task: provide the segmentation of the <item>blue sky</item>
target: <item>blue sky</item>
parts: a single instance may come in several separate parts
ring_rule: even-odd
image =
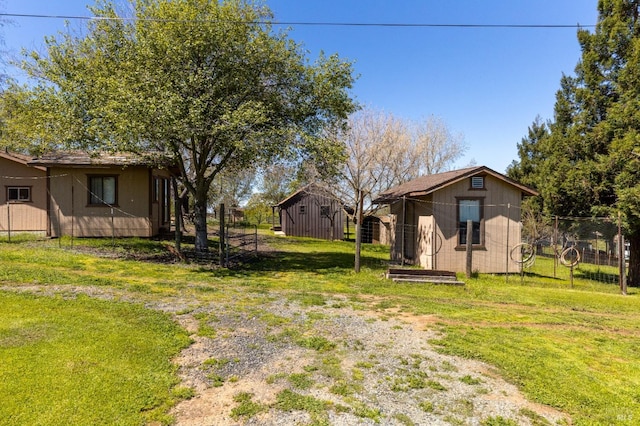
[[[469,149],[466,154],[456,165],[462,167],[472,162],[503,172],[517,156],[517,145],[537,115],[545,119],[552,119],[555,96],[562,73],[571,74],[580,57],[575,28],[472,28],[444,27],[334,26],[308,26],[291,24],[289,36],[303,44],[312,60],[320,50],[353,61],[355,73],[359,76],[352,94],[362,104],[414,120],[434,115],[443,119],[454,133],[462,133]],[[266,0],[278,22],[324,22],[345,23],[540,25],[594,25],[597,19],[596,0]],[[3,28],[6,51],[17,56],[22,48],[37,49],[42,48],[44,36],[65,30],[65,19],[15,18]],[[94,3],[86,0],[0,0],[0,11],[5,13],[51,15],[90,16],[86,6]],[[69,27],[77,28],[82,22],[70,21]]]

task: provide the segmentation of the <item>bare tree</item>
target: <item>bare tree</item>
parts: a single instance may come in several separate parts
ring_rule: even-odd
[[[335,186],[339,195],[353,208],[353,217],[356,223],[356,273],[360,268],[360,259],[361,225],[364,215],[373,211],[375,207],[372,203],[373,197],[384,191],[421,175],[443,171],[452,165],[466,150],[462,135],[453,135],[443,120],[433,117],[415,122],[400,119],[392,114],[370,109],[362,109],[350,117],[348,129],[342,133],[333,135],[345,144],[347,156],[342,174]]]
[[[412,157],[416,162],[411,169],[411,175],[407,178],[412,179],[422,175],[428,175],[442,172],[448,170],[454,162],[462,156],[466,150],[466,146],[464,142],[464,135],[460,133],[454,134],[442,118],[435,116],[430,116],[425,119],[414,122],[411,126],[413,151]]]

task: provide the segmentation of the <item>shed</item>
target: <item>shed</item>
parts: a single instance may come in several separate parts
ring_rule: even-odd
[[[150,237],[169,230],[171,225],[171,173],[167,165],[144,157],[130,154],[113,154],[101,153],[93,155],[83,152],[56,152],[38,157],[30,157],[6,152],[0,156],[3,168],[0,184],[6,188],[4,198],[10,198],[7,207],[11,208],[11,224],[3,224],[0,218],[0,230],[7,229],[17,232],[35,232],[54,237],[65,235],[81,237],[102,237],[106,236],[125,237]],[[19,199],[12,199],[16,191],[17,187]],[[5,169],[5,164],[13,164]],[[19,226],[19,222],[29,224]],[[20,207],[21,215],[17,214]]]
[[[319,184],[313,183],[298,190],[276,205],[279,212],[280,228],[281,232],[288,236],[310,237],[331,240],[344,239],[344,215],[343,204],[331,191]]]
[[[381,193],[373,202],[389,206],[393,218],[391,250],[391,259],[399,263],[418,264],[427,269],[464,272],[466,268],[466,250],[469,243],[473,254],[473,270],[485,273],[503,273],[515,270],[519,255],[512,250],[521,241],[521,204],[523,197],[537,195],[536,191],[484,166],[477,166],[420,177]],[[467,241],[467,224],[470,219],[472,226],[472,241]]]

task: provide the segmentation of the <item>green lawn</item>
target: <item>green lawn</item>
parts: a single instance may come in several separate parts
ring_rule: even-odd
[[[79,425],[114,424],[132,425],[155,421],[166,423],[170,421],[166,412],[176,401],[181,389],[176,389],[175,367],[168,360],[188,344],[188,336],[164,315],[143,308],[139,305],[102,301],[85,296],[69,299],[0,292],[0,395],[3,401],[0,405],[0,418],[5,425],[52,425],[56,424]]]
[[[316,303],[333,294],[347,295],[358,309],[365,305],[389,316],[384,309],[392,307],[416,314],[433,316],[437,328],[445,333],[435,343],[444,352],[480,359],[493,365],[531,399],[566,411],[578,425],[605,424],[634,425],[640,422],[640,299],[638,289],[630,288],[628,296],[620,296],[617,285],[582,279],[584,269],[577,269],[572,287],[564,270],[558,271],[558,278],[553,278],[551,259],[538,258],[533,269],[525,277],[481,275],[462,286],[395,284],[383,279],[389,248],[364,245],[362,273],[353,273],[353,243],[273,237],[271,244],[277,251],[234,270],[213,270],[204,266],[177,264],[167,265],[102,258],[57,248],[57,243],[0,243],[0,285],[95,286],[144,300],[188,295],[198,300],[242,303],[242,294],[260,295],[266,298],[278,295]],[[176,380],[167,361],[185,342],[186,336],[167,324],[167,318],[134,305],[81,298],[71,299],[18,296],[3,292],[0,313],[0,354],[18,364],[0,367],[4,385],[0,389],[0,396],[27,394],[24,388],[39,389],[26,403],[37,410],[53,397],[45,390],[52,386],[65,395],[68,381],[45,374],[54,367],[33,361],[31,340],[43,345],[36,353],[78,353],[70,348],[98,345],[94,351],[104,357],[75,368],[74,358],[61,363],[66,372],[87,369],[85,380],[98,376],[106,393],[120,393],[120,386],[129,385],[135,390],[136,383],[126,384],[118,368],[104,368],[105,363],[134,362],[141,372],[161,364],[165,377],[158,386],[140,395],[130,389],[121,407],[111,407],[113,402],[98,398],[84,398],[96,414],[122,410],[122,416],[159,416],[174,399],[169,390]],[[142,349],[123,360],[118,358],[131,343],[121,343],[118,350],[100,351],[97,341],[127,335],[125,342],[160,341],[164,351],[149,353]],[[162,249],[123,239],[113,251],[144,250],[151,252]],[[78,240],[75,245],[101,245],[90,240]],[[58,415],[73,415],[63,403]],[[51,339],[60,344],[51,350]],[[92,424],[106,421],[94,417]],[[30,375],[14,373],[31,370]],[[29,424],[48,421],[35,419]],[[140,325],[146,321],[157,326]],[[74,417],[65,423],[75,423]]]

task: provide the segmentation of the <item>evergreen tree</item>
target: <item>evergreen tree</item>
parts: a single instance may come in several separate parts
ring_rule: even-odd
[[[594,32],[582,29],[577,32],[582,53],[574,77],[563,76],[557,94],[553,121],[548,124],[549,132],[533,140],[530,129],[528,144],[520,144],[520,161],[511,166],[510,175],[536,186],[542,197],[545,211],[552,214],[571,216],[617,215],[617,211],[623,213],[625,231],[631,244],[629,279],[631,285],[640,285],[640,61],[640,30],[638,20],[640,9],[640,0],[599,0],[598,5],[598,22]],[[532,163],[531,158],[539,160]]]

